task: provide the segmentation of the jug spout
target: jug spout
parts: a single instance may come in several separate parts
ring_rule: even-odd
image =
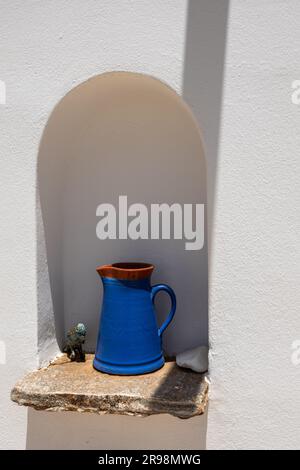
[[[154,269],[153,265],[148,263],[134,262],[120,262],[101,266],[96,269],[101,278],[110,278],[122,280],[138,280],[145,279],[150,277]]]

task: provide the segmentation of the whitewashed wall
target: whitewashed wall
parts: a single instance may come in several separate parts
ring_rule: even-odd
[[[210,410],[208,420],[207,446],[211,448],[299,448],[300,436],[299,424],[300,418],[300,364],[292,363],[292,343],[300,337],[300,250],[299,245],[300,161],[299,157],[300,141],[300,107],[291,102],[292,82],[300,76],[299,54],[300,46],[299,22],[300,18],[300,3],[296,1],[237,1],[230,1],[228,21],[222,121],[218,159],[218,172],[214,222],[215,234],[212,258],[210,262],[211,275],[210,296],[210,340],[212,347],[210,363],[212,381]]]
[[[298,447],[300,407],[299,402],[300,367],[291,363],[291,343],[299,337],[299,255],[298,240],[299,222],[296,210],[299,205],[299,138],[297,134],[300,108],[291,103],[291,82],[299,78],[299,37],[300,5],[297,0],[226,1],[208,0],[176,1],[91,1],[1,1],[1,50],[0,79],[6,83],[6,105],[0,104],[1,148],[0,171],[1,224],[0,241],[1,310],[2,326],[0,340],[5,344],[7,361],[0,365],[0,448],[20,448],[47,445],[47,429],[55,429],[56,416],[29,414],[27,428],[27,410],[9,402],[9,392],[16,379],[38,364],[38,331],[44,323],[38,316],[38,281],[47,299],[48,280],[37,272],[37,242],[36,183],[37,157],[42,134],[52,110],[68,91],[92,76],[112,70],[126,70],[152,75],[166,83],[183,96],[193,109],[203,131],[208,169],[208,182],[210,298],[210,371],[212,383],[206,438],[208,448],[229,447]],[[95,429],[114,438],[115,416],[108,422],[100,417],[84,417],[85,438],[82,448],[95,441]],[[181,421],[170,418],[168,424],[176,437],[169,445],[180,447]],[[199,447],[203,447],[206,422],[204,416],[199,421]],[[194,420],[190,420],[191,442],[195,446]],[[49,334],[47,355],[56,351]],[[42,421],[44,431],[39,442],[35,440]],[[66,432],[71,426],[74,418],[70,416],[66,422]],[[141,431],[141,420],[133,418],[137,430]],[[151,424],[148,419],[143,421],[145,432]],[[134,447],[134,434],[126,445]],[[45,305],[45,312],[50,312],[51,306]]]

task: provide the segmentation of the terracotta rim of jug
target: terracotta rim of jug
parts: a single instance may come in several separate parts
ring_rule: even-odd
[[[154,265],[148,263],[138,262],[120,262],[112,264],[100,266],[96,268],[98,274],[102,277],[113,278],[121,280],[139,280],[144,279],[150,277],[154,269]]]

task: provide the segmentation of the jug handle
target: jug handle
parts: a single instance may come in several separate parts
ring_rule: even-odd
[[[158,330],[158,335],[161,337],[166,328],[168,327],[172,320],[174,316],[176,309],[176,297],[174,291],[168,285],[162,284],[158,284],[154,286],[153,285],[151,292],[151,299],[154,304],[155,295],[160,291],[164,291],[168,293],[171,299],[171,309],[168,315],[168,316],[162,325]]]

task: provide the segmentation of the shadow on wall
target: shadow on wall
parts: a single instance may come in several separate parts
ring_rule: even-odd
[[[188,6],[183,83],[182,96],[192,109],[202,131],[205,144],[205,153],[207,164],[208,236],[208,248],[211,253],[211,229],[213,218],[216,180],[217,180],[217,166],[221,119],[225,53],[227,34],[227,21],[229,5],[229,0],[190,0]]]
[[[217,166],[222,105],[223,82],[228,13],[229,1],[209,0],[190,0],[188,4],[185,53],[182,96],[191,108],[199,124],[205,143],[205,153],[207,165],[207,199],[208,203],[207,210],[208,236],[207,251],[211,252],[212,238],[211,228],[213,217],[215,188],[217,176]],[[199,386],[196,382],[188,397],[192,400],[199,393]],[[169,379],[168,375],[160,387],[163,391],[168,388]],[[203,431],[206,436],[206,424]]]
[[[206,437],[207,414],[185,420],[166,415],[156,415],[148,417],[137,417],[114,415],[99,415],[87,413],[65,412],[47,412],[28,409],[27,438],[26,449],[48,449],[52,450],[59,449],[65,450],[74,449],[87,450],[140,449],[205,449]]]
[[[195,120],[187,106],[175,92],[159,81],[144,75],[129,73],[108,73],[91,79],[70,92],[54,110],[45,130],[40,147],[38,169],[38,184],[46,247],[42,239],[39,244],[39,338],[41,350],[46,336],[50,334],[51,308],[53,304],[57,337],[60,346],[67,329],[82,320],[88,327],[87,351],[94,351],[98,326],[102,287],[95,269],[98,265],[119,261],[145,261],[156,265],[152,281],[169,283],[177,294],[178,306],[174,321],[165,334],[164,347],[167,354],[171,355],[200,343],[207,344],[208,322],[207,289],[207,243],[200,251],[185,250],[185,240],[168,240],[139,239],[135,240],[100,240],[96,235],[97,222],[96,209],[100,203],[112,203],[118,211],[119,195],[127,195],[129,205],[139,202],[147,206],[149,214],[151,204],[198,204],[206,204],[206,169],[201,138]],[[167,296],[162,293],[157,303],[158,323],[162,323],[169,309]],[[47,285],[47,264],[49,271],[51,291]]]

